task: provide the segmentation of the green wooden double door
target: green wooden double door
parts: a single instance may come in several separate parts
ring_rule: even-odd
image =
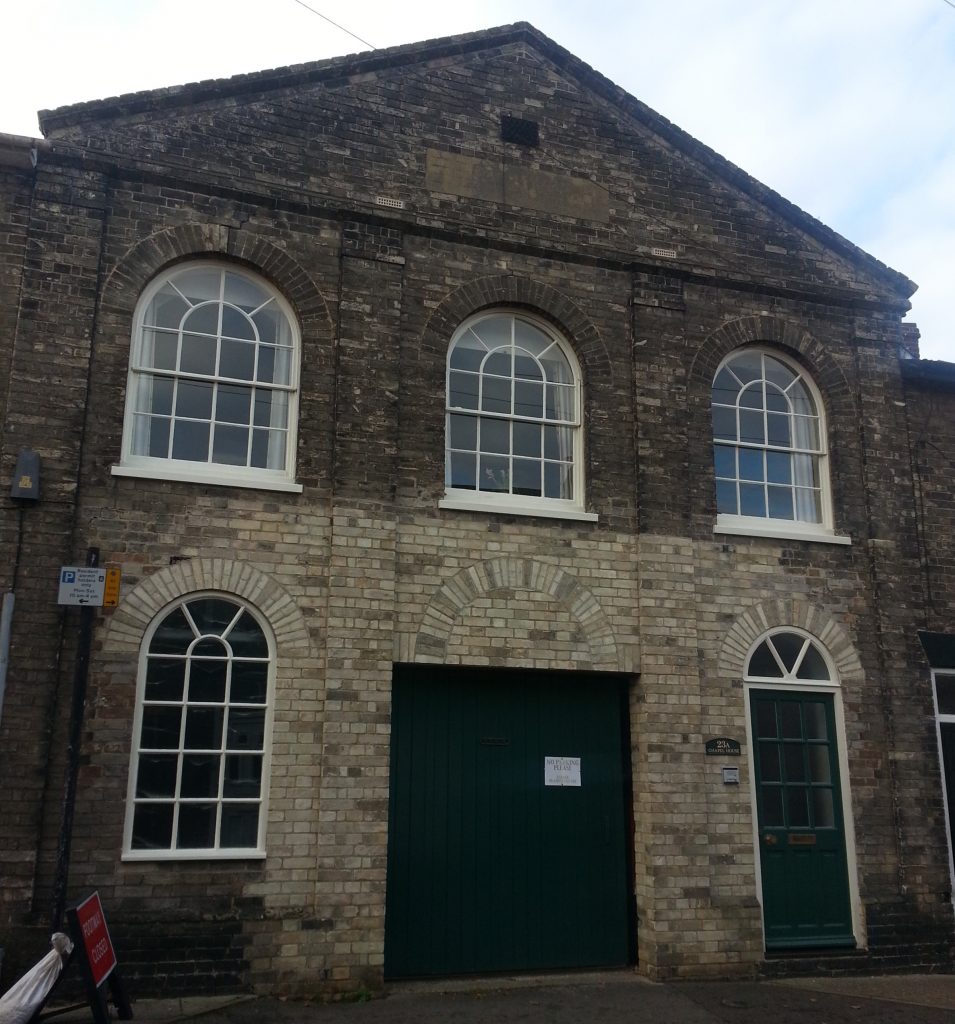
[[[579,673],[507,672],[403,665],[394,671],[385,968],[388,978],[519,970],[612,966],[632,963],[634,947],[630,857],[630,798],[626,683],[621,678]]]
[[[764,924],[766,949],[827,948],[854,946],[833,697],[830,693],[754,689],[750,691]]]

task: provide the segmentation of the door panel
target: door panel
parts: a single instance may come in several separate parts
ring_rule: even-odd
[[[854,946],[850,903],[833,702],[832,694],[752,689],[750,693],[765,934],[767,949]]]
[[[626,733],[626,686],[620,679],[581,674],[507,673],[424,667],[397,668],[394,683],[385,970],[388,978],[523,969],[622,965],[630,962],[628,768]],[[545,785],[545,757],[580,758],[580,785]]]

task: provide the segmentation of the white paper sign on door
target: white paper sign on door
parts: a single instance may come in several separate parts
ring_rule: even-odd
[[[545,756],[544,761],[545,786],[564,786],[581,787],[581,758],[574,757]]]

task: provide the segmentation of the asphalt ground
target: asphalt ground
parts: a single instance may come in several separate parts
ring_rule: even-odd
[[[201,1017],[203,1024],[526,1024],[770,1024],[858,1024],[953,1024],[955,1020],[955,975],[896,975],[873,978],[817,979],[785,981],[675,982],[656,984],[630,974],[605,974],[539,979],[481,979],[452,983],[391,984],[383,995],[333,1003],[313,1003],[271,998],[246,998],[232,1001],[191,999],[134,1003],[135,1018],[143,1024],[167,1024],[171,1021]]]

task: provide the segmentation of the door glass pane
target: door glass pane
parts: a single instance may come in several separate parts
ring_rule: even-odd
[[[812,782],[828,784],[832,781],[830,772],[829,749],[827,745],[819,744],[811,744],[808,748],[810,767],[810,777]]]
[[[778,787],[768,787],[761,787],[762,817],[760,821],[760,827],[785,827],[785,819],[783,808],[782,789]]]
[[[756,725],[758,737],[773,738],[778,735],[774,702],[766,700],[756,700]]]
[[[808,827],[810,823],[808,803],[808,791],[805,786],[786,787],[786,795],[787,823],[789,828]]]
[[[804,708],[806,727],[806,735],[808,739],[824,740],[828,739],[825,706],[822,702],[806,702]]]
[[[792,739],[802,738],[801,716],[799,703],[792,701],[780,701],[779,705],[780,709],[781,733],[782,737]]]
[[[759,756],[760,778],[762,782],[779,782],[782,778],[780,769],[779,744],[765,741],[759,744]]]
[[[805,781],[806,776],[805,763],[802,744],[787,744],[783,746],[784,755],[786,782],[800,782]]]
[[[816,828],[830,828],[835,827],[834,805],[832,790],[828,788],[813,788],[813,808],[814,824]]]

